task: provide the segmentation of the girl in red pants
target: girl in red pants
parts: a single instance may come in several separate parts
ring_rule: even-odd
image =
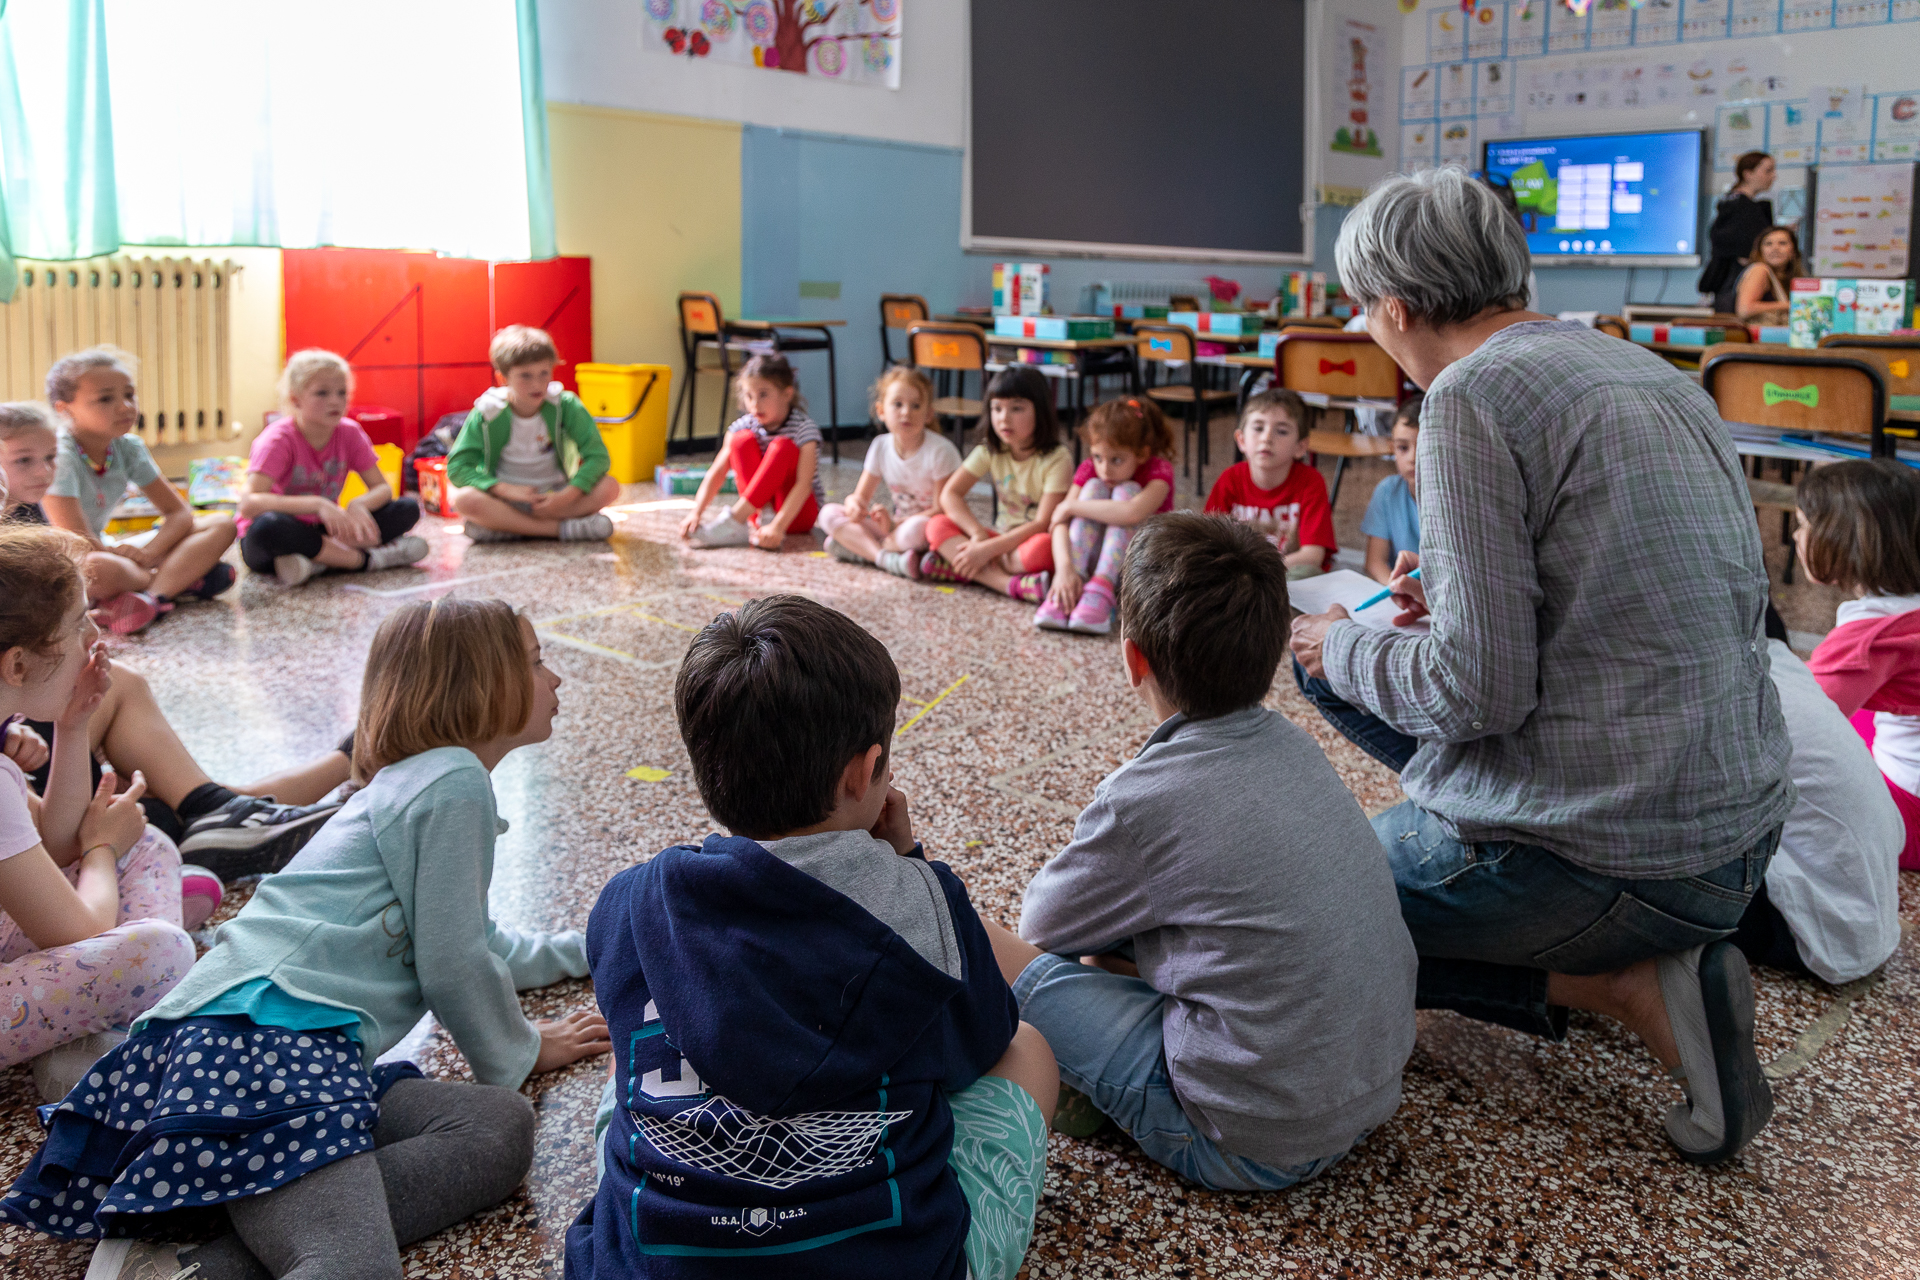
[[[749,360],[737,377],[736,394],[745,411],[730,427],[694,498],[694,506],[681,528],[681,535],[699,548],[754,546],[778,552],[787,534],[811,532],[826,495],[817,470],[822,432],[806,413],[790,363],[779,354],[760,354]],[[731,471],[739,498],[713,522],[703,524],[701,518]],[[764,518],[764,509],[778,503],[772,518]]]

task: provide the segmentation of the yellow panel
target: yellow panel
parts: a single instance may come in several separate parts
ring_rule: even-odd
[[[728,315],[739,315],[741,284],[741,126],[732,123],[549,102],[548,115],[559,252],[592,257],[595,358],[603,363],[681,365],[676,298],[683,289],[715,293]],[[718,389],[702,384],[703,402]]]

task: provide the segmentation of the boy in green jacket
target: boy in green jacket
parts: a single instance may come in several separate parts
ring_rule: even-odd
[[[577,396],[550,379],[558,357],[551,337],[542,330],[513,324],[496,333],[490,345],[490,360],[504,385],[489,388],[477,400],[448,457],[447,470],[455,509],[466,519],[465,532],[474,542],[497,542],[539,537],[571,541],[606,540],[612,533],[612,521],[600,510],[618,497],[621,485],[608,474],[610,457],[596,423]]]

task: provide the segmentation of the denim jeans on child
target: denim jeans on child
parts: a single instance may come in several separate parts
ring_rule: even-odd
[[[1732,936],[1779,842],[1778,827],[1720,865],[1694,875],[1669,879],[1624,879],[1587,870],[1539,846],[1513,841],[1463,843],[1450,835],[1437,816],[1408,801],[1371,820],[1390,859],[1405,921],[1421,960],[1415,1001],[1419,1008],[1448,1008],[1478,1019],[1560,1040],[1566,1034],[1567,1010],[1547,1003],[1547,974],[1594,975]],[[1307,676],[1296,661],[1295,678],[1302,692],[1343,735],[1395,771],[1403,769],[1419,742],[1340,698],[1325,681]]]
[[[1195,1184],[1214,1190],[1262,1191],[1283,1189],[1321,1174],[1344,1158],[1344,1151],[1291,1167],[1267,1166],[1222,1149],[1187,1117],[1171,1085],[1163,1046],[1162,1025],[1166,997],[1142,979],[1118,975],[1055,955],[1042,955],[1027,966],[1012,987],[1023,1020],[1039,1028],[1053,1050],[1062,1081],[1088,1095],[1095,1107],[1131,1135],[1149,1157]],[[1356,1134],[1353,1146],[1367,1135]]]

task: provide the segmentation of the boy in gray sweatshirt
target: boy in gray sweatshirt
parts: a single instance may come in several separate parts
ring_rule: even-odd
[[[1329,1169],[1399,1106],[1401,1070],[1413,1047],[1416,960],[1387,862],[1369,822],[1310,735],[1263,705],[1287,640],[1286,566],[1272,545],[1249,527],[1218,517],[1181,513],[1156,517],[1136,534],[1126,557],[1119,609],[1127,680],[1162,722],[1139,753],[1100,784],[1069,845],[1040,871],[1026,891],[1019,938],[988,926],[1024,1020],[1040,1030],[1056,1052],[1061,1078],[1134,1137],[1149,1156],[1196,1184],[1220,1190],[1278,1190]],[[1130,943],[1137,970],[1113,954]]]

